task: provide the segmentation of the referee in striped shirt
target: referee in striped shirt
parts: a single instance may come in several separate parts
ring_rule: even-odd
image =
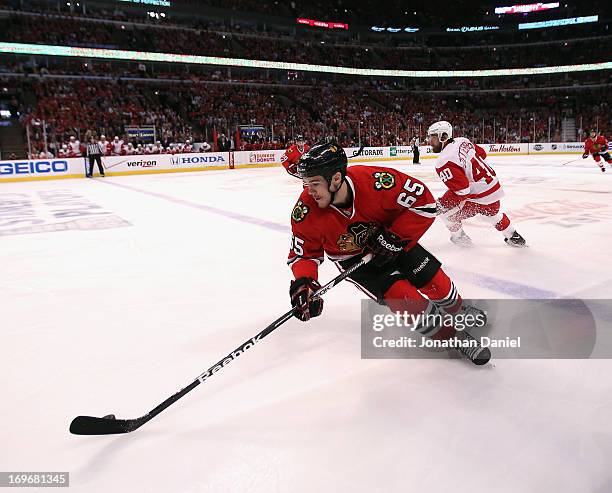
[[[96,162],[101,176],[104,177],[105,175],[104,170],[101,159],[102,153],[102,149],[100,144],[92,137],[91,137],[87,146],[87,154],[89,161],[89,166],[88,173],[86,173],[86,178],[92,178],[93,174],[93,170],[94,162]]]

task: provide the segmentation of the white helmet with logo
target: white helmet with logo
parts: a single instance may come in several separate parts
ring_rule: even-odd
[[[434,123],[429,127],[428,131],[428,135],[437,135],[440,142],[444,142],[448,139],[452,138],[453,130],[452,126],[449,122],[445,121],[439,121]],[[448,136],[446,138],[442,138],[443,134],[445,134]]]

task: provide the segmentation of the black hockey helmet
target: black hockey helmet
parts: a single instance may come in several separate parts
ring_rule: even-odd
[[[332,177],[335,173],[340,172],[343,179],[346,175],[348,159],[345,152],[341,146],[335,142],[318,142],[312,146],[308,152],[302,155],[297,165],[297,171],[301,178],[323,175],[329,183]]]

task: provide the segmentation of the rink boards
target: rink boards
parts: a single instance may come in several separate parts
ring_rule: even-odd
[[[260,151],[213,152],[168,155],[110,156],[102,158],[105,173],[110,176],[129,175],[151,173],[167,173],[279,166],[284,150],[264,150]],[[0,182],[7,182],[75,178],[81,178],[85,176],[87,162],[86,158],[59,158],[30,160],[0,161]],[[488,155],[580,154],[584,151],[584,144],[579,142],[565,143],[505,144],[480,144],[486,151]],[[365,147],[361,154],[352,159],[350,163],[360,163],[388,161],[412,163],[413,153],[411,146],[392,146],[388,147]],[[437,157],[430,146],[419,146],[421,159],[429,159]],[[347,156],[353,156],[359,148],[346,148]],[[97,174],[97,166],[94,166],[94,175]]]

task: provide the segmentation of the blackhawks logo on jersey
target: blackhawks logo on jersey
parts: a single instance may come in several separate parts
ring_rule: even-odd
[[[370,224],[363,222],[359,222],[348,225],[348,232],[341,234],[337,241],[338,248],[343,252],[351,253],[352,252],[361,250],[365,244],[365,240],[370,228]]]
[[[376,180],[373,187],[377,190],[387,190],[393,188],[395,185],[395,176],[388,172],[376,172],[372,174]]]
[[[293,210],[291,215],[293,220],[296,222],[300,222],[305,219],[306,216],[309,211],[309,207],[304,204],[300,199],[295,206]]]

